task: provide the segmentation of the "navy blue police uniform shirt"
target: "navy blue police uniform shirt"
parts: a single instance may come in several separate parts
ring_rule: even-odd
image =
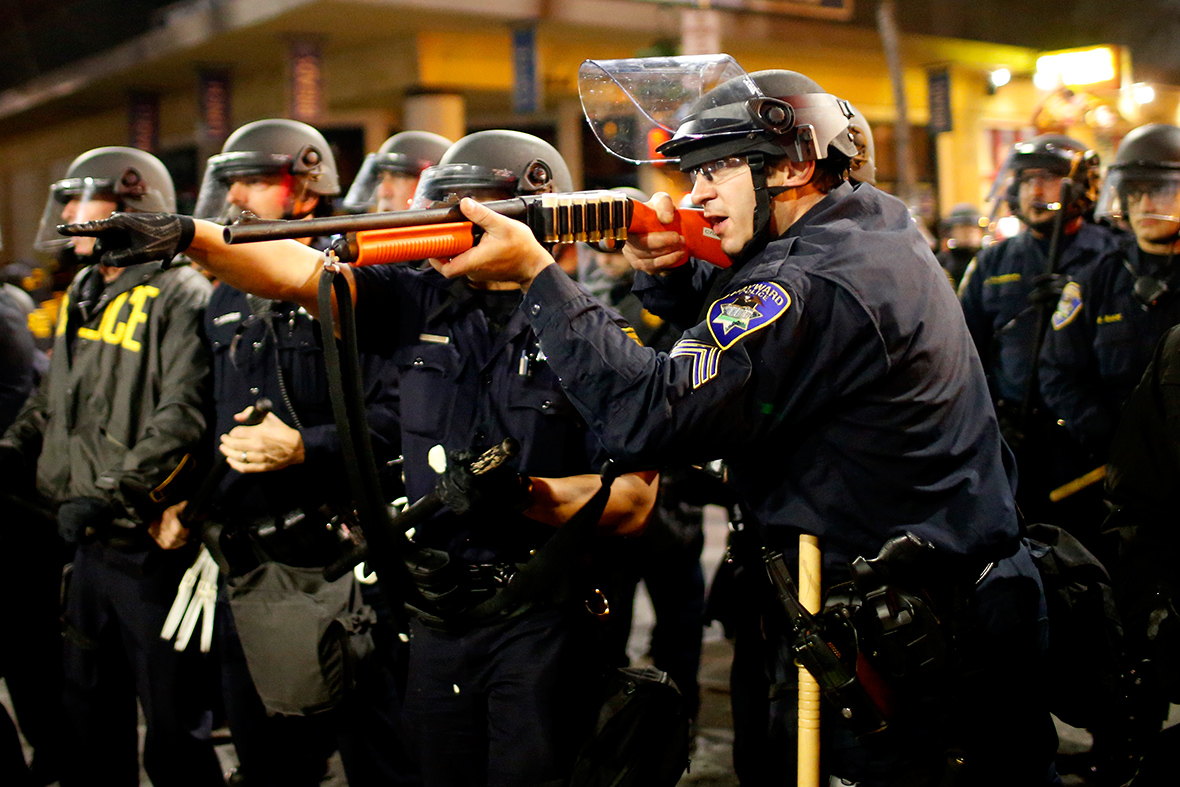
[[[519,311],[520,291],[476,292],[464,280],[450,281],[433,269],[388,264],[355,270],[358,338],[365,350],[390,358],[398,369],[405,483],[411,502],[433,491],[439,476],[428,464],[428,453],[438,444],[448,451],[488,448],[511,436],[520,443],[520,453],[509,462],[514,469],[529,476],[559,477],[598,472],[607,455],[566,397],[527,320]],[[417,540],[479,563],[523,559],[553,532],[553,528],[518,514],[505,514],[492,523],[475,513],[460,518],[445,510],[420,533]],[[494,331],[484,308],[508,298],[507,324]],[[604,318],[616,325],[622,321],[613,314]]]
[[[1085,448],[1103,456],[1110,445],[1122,406],[1141,379],[1152,358],[1155,345],[1170,327],[1180,322],[1180,266],[1172,265],[1171,277],[1161,268],[1166,259],[1143,254],[1132,237],[1127,238],[1113,263],[1088,269],[1066,286],[1050,324],[1041,358],[1041,395],[1053,414]],[[1156,275],[1167,281],[1169,289],[1154,306],[1146,306],[1134,296],[1135,280],[1144,275]]]
[[[959,295],[966,322],[988,375],[994,399],[1015,403],[1023,403],[1031,374],[1038,316],[1028,299],[1036,278],[1046,272],[1049,239],[1038,240],[1026,229],[1017,235],[982,250],[965,274],[959,289]],[[1118,251],[1118,237],[1107,228],[1084,222],[1074,235],[1065,237],[1057,271],[1074,278],[1091,265],[1113,263]]]
[[[290,408],[298,415],[305,454],[305,463],[274,472],[250,474],[229,473],[222,485],[222,500],[247,507],[250,513],[284,513],[299,505],[318,507],[326,502],[347,500],[349,495],[330,399],[317,322],[296,303],[257,300],[223,283],[215,288],[205,318],[205,327],[213,352],[214,382],[214,451],[220,444],[220,436],[240,424],[232,417],[264,397],[271,400],[274,414],[288,426],[298,428]],[[367,389],[366,405],[375,455],[388,460],[397,456],[397,383],[393,370],[374,357],[362,359]]]
[[[874,555],[888,538],[910,531],[972,565],[1012,554],[1019,544],[1014,502],[983,372],[953,291],[901,202],[871,187],[842,184],[735,274],[699,324],[687,331],[669,355],[634,346],[555,265],[544,270],[532,284],[522,304],[570,398],[612,454],[645,465],[724,458],[753,521],[773,545],[791,545],[798,530],[820,535],[828,566],[841,566],[858,555]],[[700,269],[671,274],[691,308],[700,302],[699,288],[717,273]]]

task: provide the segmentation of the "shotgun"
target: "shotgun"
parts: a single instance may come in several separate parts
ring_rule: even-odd
[[[483,230],[465,218],[457,204],[447,207],[290,221],[248,221],[225,227],[223,236],[227,244],[339,235],[329,249],[342,262],[360,266],[456,256],[477,244]],[[589,191],[555,194],[546,194],[482,203],[492,211],[527,224],[539,242],[548,244],[582,242],[625,241],[629,233],[676,231],[684,237],[688,248],[681,262],[694,257],[723,268],[732,263],[701,209],[678,208],[672,224],[660,224],[653,209],[616,191]]]

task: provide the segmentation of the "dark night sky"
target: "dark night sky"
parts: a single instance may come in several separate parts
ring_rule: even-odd
[[[1100,43],[1131,45],[1136,78],[1180,85],[1180,0],[896,0],[898,23],[903,31],[1053,49]],[[0,91],[79,58],[100,51],[146,30],[152,22],[152,12],[176,0],[0,0]],[[854,25],[875,27],[876,0],[854,0]]]

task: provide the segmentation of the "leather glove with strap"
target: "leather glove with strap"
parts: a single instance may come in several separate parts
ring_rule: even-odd
[[[60,225],[57,231],[66,236],[91,236],[99,239],[95,252],[106,266],[123,267],[160,260],[167,269],[174,257],[188,248],[195,235],[195,223],[191,217],[175,214],[149,213],[116,213],[108,218],[79,224]]]

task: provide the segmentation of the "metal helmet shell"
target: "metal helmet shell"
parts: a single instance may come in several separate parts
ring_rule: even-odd
[[[265,175],[290,174],[305,183],[306,192],[323,196],[333,196],[340,192],[336,163],[329,145],[321,133],[310,125],[289,119],[273,118],[251,122],[234,131],[224,144],[221,153],[209,158],[194,215],[201,218],[214,218],[221,215],[231,180],[238,177]]]
[[[377,151],[367,155],[353,183],[343,201],[346,210],[361,211],[372,209],[378,203],[378,192],[384,173],[400,174],[416,178],[428,167],[436,165],[452,144],[450,140],[437,134],[421,131],[405,131],[394,135],[385,141]]]
[[[796,162],[825,159],[834,151],[852,159],[859,152],[850,131],[851,107],[847,102],[825,92],[818,83],[799,73],[785,70],[766,70],[748,75],[762,95],[748,96],[748,82],[742,78],[733,79],[705,94],[690,110],[673,138],[659,147],[658,152],[670,158],[679,158],[681,170],[688,170],[706,162],[730,156],[761,152],[771,156],[787,156]]]
[[[1168,124],[1148,124],[1132,130],[1123,140],[1104,180],[1094,215],[1118,220],[1128,215],[1127,203],[1130,195],[1150,192],[1153,196],[1149,217],[1180,222],[1180,127]]]
[[[857,150],[856,155],[852,157],[849,169],[849,176],[851,180],[858,182],[865,182],[876,185],[875,156],[875,144],[871,128],[867,120],[861,112],[850,104],[853,113],[849,125],[851,135]]]
[[[573,191],[573,179],[560,153],[551,145],[538,137],[512,130],[489,130],[472,133],[453,144],[436,166],[429,168],[422,173],[413,204],[415,208],[456,201],[463,196],[493,199],[553,192]]]
[[[112,201],[123,211],[172,213],[176,211],[175,189],[171,175],[160,160],[148,152],[129,147],[111,146],[93,149],[79,156],[72,162],[63,178],[51,184],[45,209],[34,247],[38,252],[53,253],[73,244],[72,240],[57,233],[56,226],[62,223],[64,206],[77,199],[81,208],[72,221],[98,220],[107,216],[89,215],[84,206],[96,200]]]

